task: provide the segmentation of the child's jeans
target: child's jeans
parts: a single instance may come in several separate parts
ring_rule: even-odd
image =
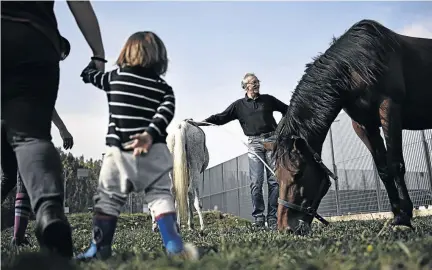
[[[171,185],[169,174],[173,167],[173,161],[172,156],[168,149],[166,144],[161,143],[157,143],[152,146],[147,154],[138,156],[133,156],[133,151],[127,152],[113,146],[107,146],[99,178],[98,192],[94,199],[95,203],[94,210],[113,216],[119,216],[122,207],[126,202],[128,194],[132,191],[138,192],[145,191],[145,199],[155,216],[170,212],[175,212],[174,199],[170,191]]]

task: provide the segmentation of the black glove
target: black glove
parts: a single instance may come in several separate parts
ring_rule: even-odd
[[[90,83],[90,76],[92,76],[88,73],[92,70],[96,70],[97,69],[95,63],[92,61],[90,61],[90,62],[87,66],[82,72],[80,76],[84,82],[85,83]]]

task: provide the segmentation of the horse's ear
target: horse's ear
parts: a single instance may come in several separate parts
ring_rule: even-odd
[[[294,139],[293,146],[293,151],[298,151],[298,140],[300,139]]]
[[[292,140],[292,148],[291,152],[298,152],[301,150],[298,148],[302,147],[300,146],[302,139],[298,137],[293,137]]]

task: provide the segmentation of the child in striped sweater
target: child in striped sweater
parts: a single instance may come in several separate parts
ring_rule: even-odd
[[[196,259],[198,255],[195,247],[190,244],[184,244],[176,221],[176,214],[169,175],[173,165],[172,157],[166,145],[166,128],[173,119],[175,110],[175,97],[172,89],[160,76],[166,73],[168,62],[166,49],[160,38],[152,32],[137,32],[128,39],[121,52],[116,63],[119,68],[105,73],[97,70],[92,61],[81,75],[85,83],[90,83],[103,90],[107,94],[109,109],[109,123],[106,138],[106,150],[99,178],[99,184],[95,200],[93,224],[93,237],[90,247],[85,253],[78,255],[77,259],[84,259],[98,257],[104,260],[112,255],[111,247],[116,226],[117,219],[129,193],[133,191],[138,192],[145,191],[145,199],[155,215],[163,242],[168,254],[180,254],[188,258]]]

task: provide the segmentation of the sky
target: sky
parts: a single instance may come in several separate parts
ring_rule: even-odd
[[[115,68],[114,63],[125,41],[134,32],[147,30],[155,32],[165,42],[170,63],[165,79],[173,87],[176,97],[176,110],[175,117],[167,132],[179,121],[189,118],[199,121],[222,111],[236,100],[245,95],[240,83],[245,73],[254,72],[261,81],[261,93],[271,94],[289,105],[291,93],[303,74],[305,65],[317,54],[326,50],[333,36],[339,36],[353,24],[362,19],[373,19],[401,34],[432,38],[432,2],[206,2],[202,2],[93,1],[92,4],[99,21],[107,60],[106,70]],[[105,148],[105,138],[108,122],[108,107],[105,93],[93,86],[84,84],[79,75],[90,59],[92,53],[77,25],[65,1],[56,1],[55,7],[60,33],[71,42],[71,52],[68,58],[61,63],[61,77],[56,109],[74,138],[75,145],[70,152],[76,156],[82,155],[86,158],[100,158]],[[237,120],[223,126],[202,128],[206,134],[211,167],[247,152],[243,142],[247,141]],[[52,129],[53,141],[56,146],[63,145],[57,128],[53,125]],[[274,112],[276,121],[280,121],[281,113]]]

